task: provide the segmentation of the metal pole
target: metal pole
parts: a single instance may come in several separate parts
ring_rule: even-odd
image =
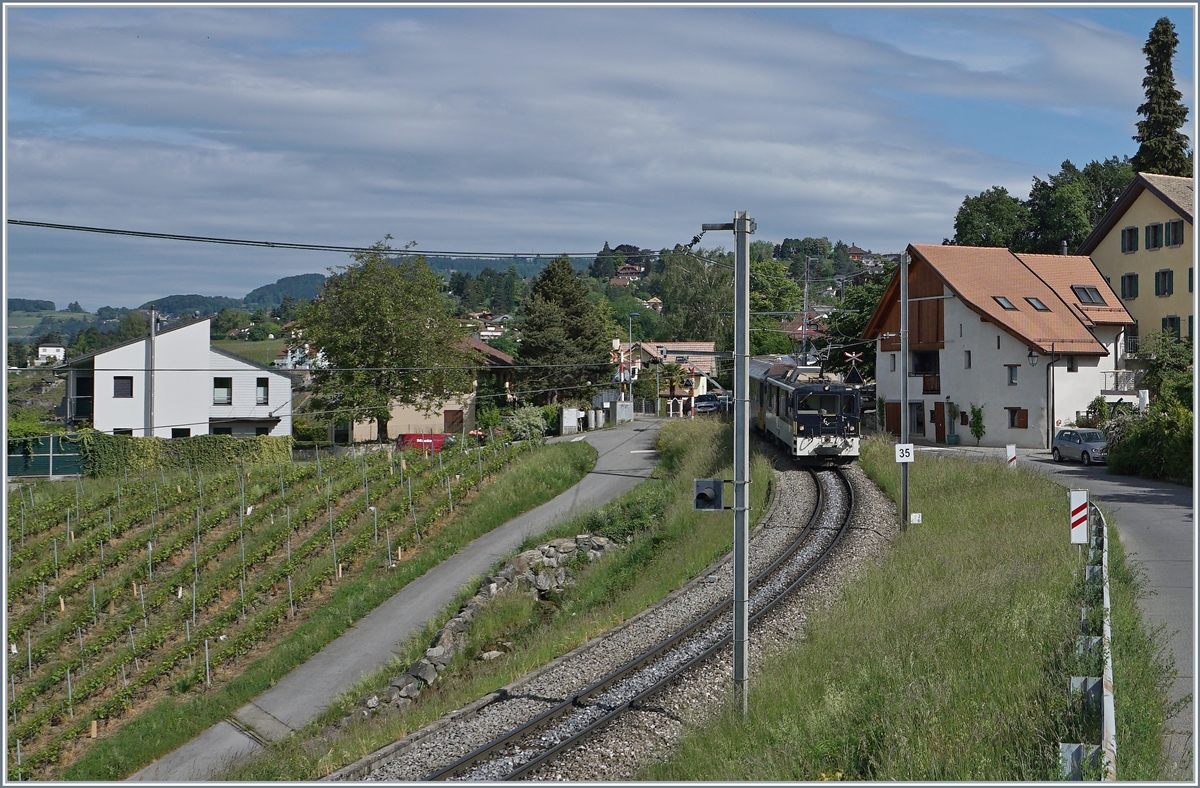
[[[733,230],[735,234],[735,272],[734,391],[735,395],[733,439],[734,443],[734,577],[733,600],[734,623],[733,638],[733,671],[735,698],[744,716],[748,711],[748,690],[749,646],[748,629],[749,612],[748,563],[749,533],[749,383],[749,235],[755,231],[756,225],[746,211],[736,211],[733,224],[703,225],[704,230]]]
[[[909,351],[909,312],[908,273],[909,255],[906,251],[900,255],[900,311],[901,399],[900,407],[901,429],[900,444],[910,444],[910,423],[908,395]],[[908,467],[910,463],[900,463],[901,485],[901,514],[900,531],[906,531],[909,518],[909,474]]]

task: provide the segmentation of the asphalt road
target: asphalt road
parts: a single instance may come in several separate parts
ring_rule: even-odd
[[[1145,569],[1146,587],[1137,602],[1149,627],[1162,627],[1178,673],[1170,694],[1173,701],[1195,694],[1195,631],[1194,626],[1195,530],[1193,489],[1176,484],[1108,474],[1104,466],[1085,467],[1076,462],[1055,463],[1047,450],[1018,449],[1018,464],[1051,473],[1068,488],[1089,490],[1089,498],[1104,509],[1110,525],[1115,526],[1126,553]],[[1179,779],[1196,780],[1191,751],[1196,728],[1195,705],[1192,701],[1168,722],[1167,747]],[[955,454],[1003,461],[1005,450],[996,448],[918,446],[917,450],[940,454]]]
[[[353,627],[236,713],[235,720],[218,723],[195,739],[130,776],[129,781],[182,782],[210,779],[241,757],[262,748],[256,737],[267,740],[278,739],[307,724],[362,676],[385,663],[405,641],[451,601],[465,582],[489,570],[497,561],[520,546],[528,536],[542,533],[553,525],[621,495],[649,476],[657,461],[652,442],[660,422],[650,418],[564,440],[586,440],[599,451],[596,466],[580,482],[551,501],[485,534],[411,583]]]

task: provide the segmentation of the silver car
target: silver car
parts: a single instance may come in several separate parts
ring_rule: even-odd
[[[1096,462],[1106,462],[1107,449],[1105,436],[1101,431],[1093,429],[1064,429],[1057,433],[1052,446],[1052,456],[1055,462],[1060,462],[1065,459],[1074,459],[1079,460],[1085,465],[1090,465]]]

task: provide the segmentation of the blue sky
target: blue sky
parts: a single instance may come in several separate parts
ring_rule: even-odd
[[[963,197],[999,184],[1024,198],[1033,177],[1058,171],[1059,164],[1133,154],[1147,34],[1159,16],[1170,16],[1181,40],[1174,71],[1188,107],[1194,107],[1194,21],[1191,7],[1128,7],[518,7],[466,8],[132,7],[6,8],[6,204],[7,218],[172,233],[365,246],[388,234],[419,249],[550,253],[596,251],[607,241],[655,248],[688,242],[701,226],[747,209],[758,222],[757,240],[823,235],[884,253],[953,235],[953,216]],[[285,275],[316,272],[347,262],[343,256],[129,239],[6,226],[7,295],[127,307],[172,293],[238,296]]]

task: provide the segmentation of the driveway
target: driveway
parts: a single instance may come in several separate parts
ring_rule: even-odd
[[[1053,474],[1066,488],[1089,489],[1090,498],[1104,508],[1111,524],[1117,528],[1124,549],[1145,571],[1145,589],[1137,602],[1150,629],[1162,626],[1178,672],[1170,696],[1173,701],[1195,693],[1195,634],[1194,625],[1195,530],[1193,489],[1175,484],[1108,474],[1104,466],[1087,467],[1075,462],[1055,463],[1047,450],[1018,449],[1018,464]],[[1195,729],[1195,705],[1193,701],[1168,722],[1168,748],[1172,761],[1188,779],[1192,779],[1191,747]],[[973,447],[916,446],[919,451],[1004,461],[1004,448]]]
[[[465,582],[491,568],[497,561],[520,546],[529,537],[541,533],[576,514],[602,504],[630,490],[651,473],[658,459],[652,444],[660,422],[648,418],[612,428],[554,440],[586,440],[598,450],[597,465],[580,482],[547,503],[475,539],[457,553],[412,582],[338,638],[235,714],[235,720],[218,723],[195,739],[130,776],[130,781],[181,782],[210,779],[241,757],[262,748],[259,739],[274,740],[304,726],[361,677],[385,663],[403,643],[450,602]]]

